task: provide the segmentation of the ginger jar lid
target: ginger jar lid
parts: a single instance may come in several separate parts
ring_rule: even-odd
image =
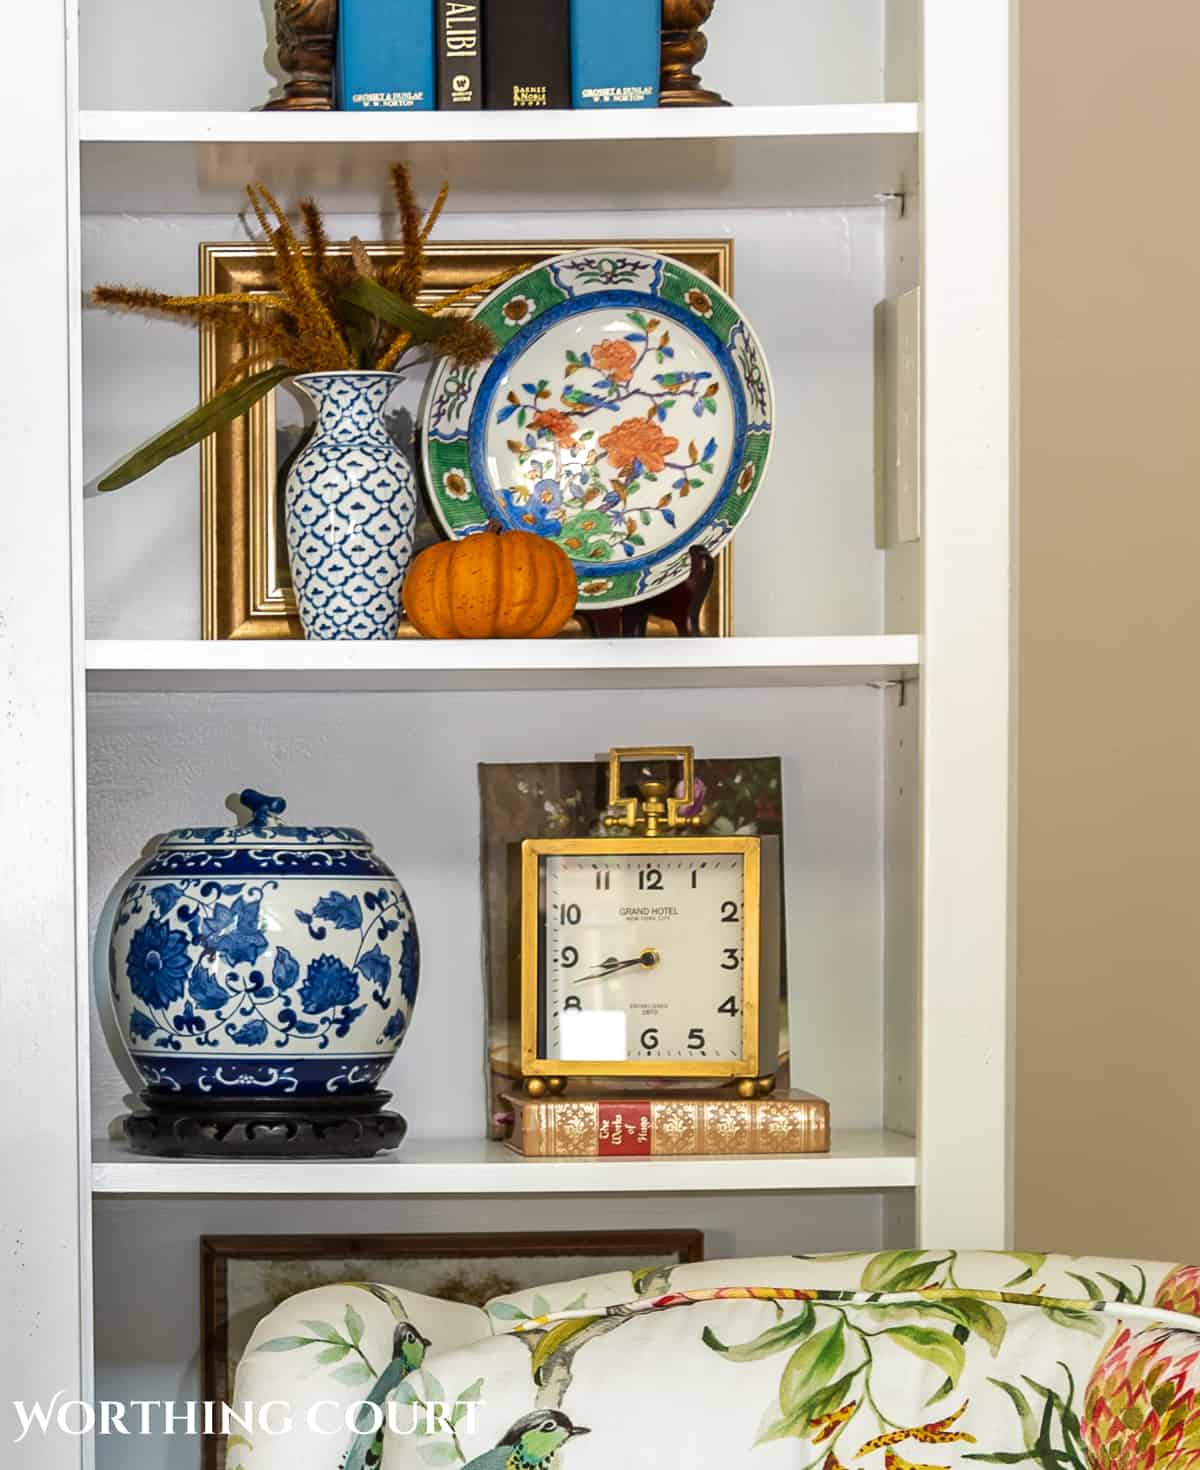
[[[333,826],[302,826],[285,824],[280,820],[288,804],[283,797],[264,794],[251,788],[240,791],[239,799],[249,812],[248,821],[237,827],[200,827],[175,829],[165,834],[158,848],[159,853],[186,849],[227,848],[335,849],[340,848],[371,849],[371,843],[362,831],[351,827]]]

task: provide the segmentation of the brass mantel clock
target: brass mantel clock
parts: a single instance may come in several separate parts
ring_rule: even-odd
[[[622,796],[621,769],[623,760],[682,760],[684,792],[695,791],[691,747],[615,749],[610,752],[607,826],[643,833],[636,836],[525,840],[522,844],[521,970],[521,1073],[528,1093],[560,1092],[570,1078],[683,1078],[736,1083],[744,1097],[771,1090],[778,1053],[779,939],[778,861],[763,861],[763,845],[775,841],[752,836],[679,835],[703,820],[681,814],[691,800],[668,796],[668,782],[643,780],[638,797]]]

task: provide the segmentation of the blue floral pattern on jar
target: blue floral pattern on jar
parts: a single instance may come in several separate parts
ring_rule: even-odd
[[[400,884],[355,829],[322,829],[358,845],[364,871],[351,874],[334,862],[337,879],[312,871],[262,878],[256,865],[240,869],[246,876],[228,882],[212,876],[155,878],[165,859],[187,853],[196,842],[209,846],[215,829],[183,829],[170,835],[127,886],[118,906],[109,953],[112,998],[133,1059],[152,1091],[202,1093],[247,1092],[293,1096],[369,1090],[375,1086],[410,1025],[419,977],[419,943],[411,908]],[[234,859],[316,829],[271,827],[283,805],[279,798],[260,798],[279,805],[265,814],[258,793],[242,793],[254,815],[246,827],[223,831],[217,844]]]

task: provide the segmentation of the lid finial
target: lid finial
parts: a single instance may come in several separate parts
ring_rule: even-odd
[[[266,795],[252,788],[245,788],[240,792],[239,800],[251,812],[250,820],[246,825],[255,830],[264,830],[276,824],[278,817],[285,811],[287,804],[285,799],[279,796]]]

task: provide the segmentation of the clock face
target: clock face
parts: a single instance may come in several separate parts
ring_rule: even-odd
[[[540,956],[539,1055],[550,1061],[644,1061],[652,1073],[654,1061],[733,1062],[743,1055],[744,855],[690,851],[678,854],[548,855],[542,859]]]

